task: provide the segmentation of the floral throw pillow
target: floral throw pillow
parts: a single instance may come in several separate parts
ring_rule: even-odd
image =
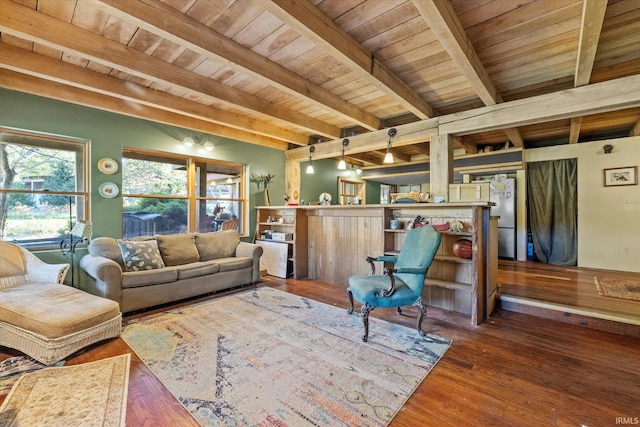
[[[141,241],[125,240],[118,240],[126,271],[138,271],[158,269],[166,267],[160,254],[156,240]]]

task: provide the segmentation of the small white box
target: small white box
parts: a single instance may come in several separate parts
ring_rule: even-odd
[[[292,233],[278,232],[272,232],[272,236],[271,239],[277,241],[284,241],[293,240],[293,235]]]

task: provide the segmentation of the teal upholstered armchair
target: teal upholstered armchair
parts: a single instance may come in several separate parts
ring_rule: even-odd
[[[420,334],[424,334],[420,326],[426,314],[426,308],[422,302],[422,292],[426,273],[434,258],[440,244],[441,236],[432,226],[427,225],[416,229],[408,231],[400,254],[396,256],[367,257],[366,261],[370,263],[372,271],[371,275],[360,275],[350,277],[347,292],[350,302],[349,314],[354,312],[354,298],[362,304],[361,313],[365,331],[363,341],[367,342],[369,329],[368,319],[370,311],[378,307],[395,308],[401,313],[400,306],[411,305],[419,306],[420,313],[417,323],[417,328]],[[394,263],[394,268],[385,267],[383,275],[376,275],[374,261]]]

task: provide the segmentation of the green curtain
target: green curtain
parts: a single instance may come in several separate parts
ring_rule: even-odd
[[[577,265],[577,159],[564,159],[551,161],[527,163],[528,206],[529,222],[535,252],[541,262],[558,265]]]

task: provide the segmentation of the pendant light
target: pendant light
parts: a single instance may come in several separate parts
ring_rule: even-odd
[[[387,150],[384,158],[383,163],[389,164],[394,162],[393,156],[391,150],[391,140],[396,134],[396,129],[394,128],[390,128],[388,132],[389,137],[387,146]]]
[[[306,169],[306,174],[314,174],[314,169],[312,163],[312,153],[314,153],[315,149],[315,145],[314,147],[313,145],[309,147],[310,154],[309,155],[309,163]]]
[[[342,170],[346,170],[345,153],[345,147],[347,147],[349,143],[349,139],[348,138],[344,138],[342,142],[342,154],[341,159],[338,165],[337,169]]]

